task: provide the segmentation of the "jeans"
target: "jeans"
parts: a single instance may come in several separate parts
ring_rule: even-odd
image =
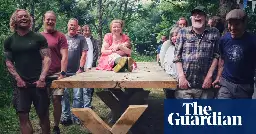
[[[92,97],[93,95],[94,89],[92,88],[73,88],[73,103],[72,107],[75,108],[84,108],[88,107],[91,108]],[[70,102],[69,91],[67,90],[70,90],[66,88],[64,91],[64,94],[62,100],[62,120],[67,120],[71,119]],[[76,117],[72,114],[72,117],[74,121],[78,121],[78,118]]]

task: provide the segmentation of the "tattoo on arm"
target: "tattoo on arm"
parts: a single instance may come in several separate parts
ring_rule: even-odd
[[[20,77],[15,68],[12,62],[13,61],[11,61],[7,59],[6,61],[6,65],[8,70],[15,79],[16,80],[20,78]]]
[[[47,48],[42,49],[40,51],[40,55],[41,53],[42,58],[47,57],[51,57],[50,52],[51,51]]]
[[[16,70],[12,61],[12,52],[10,52],[4,51],[5,60],[7,68],[11,75],[17,80],[19,77],[20,79],[20,77]]]
[[[51,63],[51,59],[50,50],[47,48],[43,48],[45,49],[41,49],[40,52],[41,55],[43,60],[42,61],[42,70],[39,80],[40,80],[44,81],[48,71]]]

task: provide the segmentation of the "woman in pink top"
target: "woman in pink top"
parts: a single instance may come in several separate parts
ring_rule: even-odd
[[[98,70],[109,70],[107,71],[113,70],[116,72],[117,72],[127,64],[128,66],[127,70],[128,69],[129,71],[133,70],[131,69],[133,62],[134,61],[130,58],[131,54],[131,47],[130,40],[128,36],[122,33],[122,29],[124,24],[122,20],[113,20],[110,25],[110,29],[111,33],[107,33],[104,37],[103,43],[101,51],[101,56],[98,62],[99,62],[98,66],[95,68]]]

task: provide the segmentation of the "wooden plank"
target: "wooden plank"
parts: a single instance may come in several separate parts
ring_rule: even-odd
[[[132,72],[126,72],[116,73],[112,71],[93,70],[62,79],[53,81],[52,86],[52,88],[83,88],[81,87],[88,88],[175,88],[177,87],[177,83],[175,79],[174,79],[164,72],[162,68],[157,65],[157,63],[153,62],[139,62],[138,64],[137,62],[138,68]]]
[[[149,105],[130,105],[118,120],[113,126],[111,130],[112,133],[115,134],[127,134],[127,133],[132,126],[138,119],[142,114],[148,106]]]
[[[95,112],[92,109],[88,108],[74,108],[70,110],[72,111],[72,113],[76,116],[83,122],[84,126],[90,130],[93,134],[112,134],[111,129]]]

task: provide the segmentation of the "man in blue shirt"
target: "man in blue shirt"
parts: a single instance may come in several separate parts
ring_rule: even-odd
[[[235,9],[231,11],[226,15],[226,20],[228,24],[228,28],[229,32],[227,33],[221,38],[219,46],[221,57],[219,61],[218,77],[213,84],[214,85],[220,82],[220,89],[217,96],[218,99],[228,99],[247,98],[251,98],[253,93],[254,74],[255,66],[256,48],[255,36],[250,33],[245,31],[246,27],[247,19],[247,15],[243,10],[239,9]]]

